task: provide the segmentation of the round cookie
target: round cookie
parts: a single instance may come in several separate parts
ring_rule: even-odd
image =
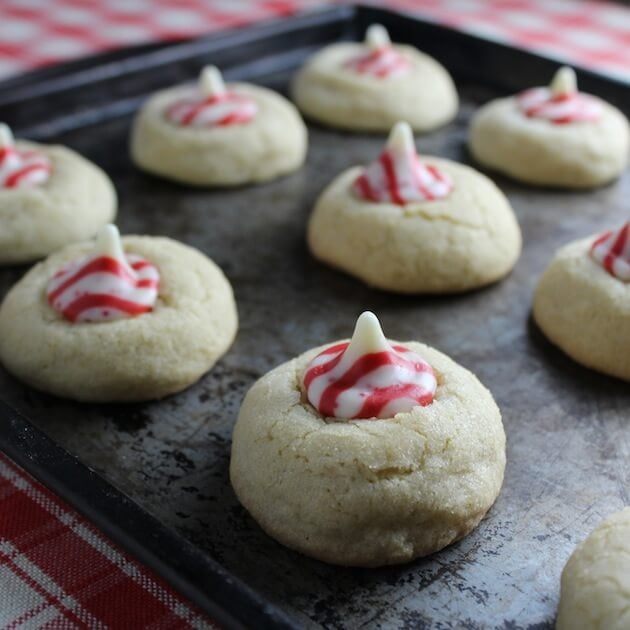
[[[561,591],[558,615],[556,625],[556,630],[627,630],[630,626],[630,506],[611,516],[595,528],[593,532],[577,547],[564,568],[561,580]]]
[[[389,179],[382,162],[391,152],[407,156],[414,168],[418,167],[413,139],[403,124],[395,126],[385,151],[378,160],[363,171],[360,167],[351,168],[340,175],[326,188],[317,201],[308,225],[308,244],[314,257],[357,277],[369,285],[385,290],[402,293],[448,293],[477,288],[494,282],[508,274],[516,263],[521,249],[520,229],[507,199],[489,178],[468,167],[448,160],[422,156],[421,166],[427,178],[436,173],[441,179],[435,181],[436,191],[447,181],[449,187],[444,189],[442,197],[431,196],[394,201],[388,197],[390,188],[384,184],[385,194],[378,200],[366,199],[357,185],[361,179],[371,175],[377,185]],[[397,178],[403,192],[410,187],[404,184],[410,177],[399,158],[390,159],[401,167]],[[396,149],[397,143],[408,147]]]
[[[576,361],[588,367],[622,379],[630,381],[630,275],[625,282],[609,272],[592,254],[595,236],[570,243],[558,251],[544,272],[535,291],[533,307],[534,319],[544,334],[557,346]],[[607,233],[613,239],[619,232]],[[619,231],[628,232],[627,225]]]
[[[307,130],[299,114],[292,104],[280,95],[268,89],[246,83],[224,84],[216,68],[207,66],[202,72],[198,87],[179,86],[156,93],[144,105],[134,120],[131,139],[131,156],[136,165],[145,171],[183,183],[198,186],[231,186],[268,181],[299,169],[305,159],[307,144]]]
[[[314,380],[306,387],[309,369],[320,365],[321,352],[334,350],[338,344],[315,348],[267,373],[253,385],[243,402],[234,431],[230,469],[231,482],[241,502],[267,534],[294,550],[335,565],[371,567],[405,562],[433,553],[463,537],[477,525],[495,500],[501,488],[505,464],[505,438],[500,413],[490,393],[474,375],[438,351],[423,344],[390,342],[395,350],[418,354],[433,370],[436,388],[429,403],[425,398],[410,409],[385,418],[343,420],[324,416],[309,402]],[[356,341],[357,330],[348,347]]]
[[[221,270],[202,253],[181,243],[163,237],[127,236],[123,240],[127,260],[141,259],[139,266],[149,263],[159,272],[159,288],[145,306],[151,310],[135,316],[99,321],[102,315],[111,314],[114,308],[72,311],[73,305],[66,302],[79,294],[63,293],[53,301],[55,283],[65,285],[60,270],[74,270],[70,265],[81,263],[95,249],[92,242],[76,244],[57,252],[33,268],[11,289],[0,308],[0,361],[9,372],[35,388],[75,400],[100,402],[145,400],[159,398],[184,389],[198,380],[230,346],[237,330],[237,314],[231,287]],[[94,273],[91,295],[104,293],[104,282],[112,281],[113,273]],[[137,283],[143,300],[148,289],[142,289],[150,280]],[[105,267],[91,270],[104,272],[111,264],[111,256]],[[67,308],[60,312],[58,304],[65,299]],[[66,272],[76,279],[84,274]],[[128,295],[122,306],[131,303]],[[77,289],[87,288],[77,282]]]
[[[569,68],[562,68],[556,76],[549,89],[537,88],[515,97],[497,99],[481,107],[472,118],[468,145],[474,158],[484,166],[530,184],[571,188],[591,188],[608,183],[623,172],[628,160],[629,142],[628,121],[620,111],[597,97],[577,92],[574,76]],[[546,95],[548,100],[539,105],[537,100]]]
[[[428,131],[444,125],[455,117],[458,106],[458,97],[453,81],[445,68],[432,58],[411,46],[391,44],[385,28],[374,24],[367,30],[365,43],[345,42],[331,45],[318,52],[299,70],[292,83],[291,91],[293,99],[305,115],[327,125],[347,130],[364,131],[388,131],[397,120],[407,120],[417,132]]]
[[[0,265],[25,263],[45,256],[65,245],[93,237],[100,227],[111,221],[116,216],[117,202],[115,190],[106,174],[98,167],[69,148],[56,145],[45,145],[24,141],[14,141],[7,125],[0,125],[0,232]],[[20,156],[26,156],[23,170],[20,164]],[[20,170],[26,177],[19,181]],[[34,158],[40,164],[32,164]]]

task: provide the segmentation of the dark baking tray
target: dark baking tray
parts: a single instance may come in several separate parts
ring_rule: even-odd
[[[549,80],[557,64],[550,60],[399,14],[363,7],[334,9],[176,45],[144,47],[36,73],[5,83],[0,92],[0,117],[14,126],[18,135],[70,145],[105,168],[116,182],[121,204],[119,223],[123,232],[169,235],[202,249],[223,267],[235,289],[241,325],[235,345],[210,373],[189,390],[159,402],[140,405],[81,405],[37,393],[0,371],[0,398],[23,415],[0,405],[0,446],[227,626],[361,628],[551,628],[556,609],[560,570],[576,543],[605,515],[629,503],[630,388],[625,384],[579,367],[548,344],[530,323],[530,302],[534,284],[556,246],[627,219],[630,179],[627,173],[612,185],[587,193],[534,189],[494,176],[517,212],[524,233],[524,252],[512,276],[488,289],[450,297],[401,297],[375,291],[312,260],[304,244],[305,223],[317,194],[338,171],[376,156],[384,136],[345,134],[311,125],[308,162],[300,172],[269,184],[237,190],[203,191],[190,189],[147,176],[131,166],[126,147],[132,112],[151,91],[195,77],[201,65],[212,61],[224,69],[229,79],[252,80],[285,92],[290,73],[316,48],[339,39],[357,39],[371,21],[385,24],[396,41],[411,42],[441,60],[455,76],[463,102],[456,122],[417,139],[422,152],[470,162],[465,146],[467,124],[474,108],[488,99]],[[389,337],[427,341],[477,373],[494,394],[502,410],[508,439],[508,462],[503,493],[479,528],[464,540],[427,559],[404,566],[375,570],[355,570],[327,566],[289,551],[264,535],[239,505],[228,482],[231,431],[242,396],[255,379],[274,366],[315,345],[349,335],[357,313],[367,307],[379,314]],[[581,86],[630,111],[628,86],[581,70],[577,72]],[[19,278],[26,268],[0,269],[0,295]]]

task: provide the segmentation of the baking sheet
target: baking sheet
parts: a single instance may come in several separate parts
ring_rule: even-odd
[[[241,324],[235,345],[210,373],[188,391],[155,403],[132,405],[80,405],[32,391],[0,369],[0,398],[21,411],[39,427],[147,510],[278,606],[302,627],[387,628],[551,627],[557,604],[560,570],[576,544],[604,517],[628,503],[630,432],[628,414],[630,387],[580,367],[549,345],[531,323],[529,306],[536,281],[557,246],[627,220],[628,174],[610,186],[588,193],[539,190],[493,176],[513,204],[524,234],[524,251],[513,274],[488,289],[450,297],[403,297],[369,289],[352,278],[322,266],[309,256],[304,239],[306,219],[319,192],[340,170],[376,157],[384,136],[350,135],[310,125],[308,163],[301,171],[270,184],[235,190],[197,191],[145,175],[132,166],[126,153],[130,119],[122,105],[118,114],[100,118],[83,113],[80,126],[48,124],[43,113],[35,126],[20,116],[19,125],[33,129],[39,138],[69,145],[106,169],[116,184],[121,204],[118,222],[122,232],[172,236],[201,249],[223,268],[235,290]],[[443,351],[474,372],[493,393],[502,411],[508,440],[508,461],[503,492],[479,528],[459,543],[427,559],[403,566],[376,570],[354,570],[328,566],[285,549],[262,533],[236,500],[228,479],[230,436],[242,397],[254,380],[273,367],[311,347],[350,335],[356,316],[365,309],[376,311],[389,338],[421,340]],[[467,71],[462,61],[455,73],[463,105],[455,123],[416,139],[420,152],[471,163],[465,147],[466,127],[475,106],[511,89],[512,74],[503,85],[494,74],[480,81],[478,66]],[[250,79],[284,92],[292,69],[303,53],[286,56],[288,48],[267,57],[265,66],[235,68],[229,78]],[[170,70],[180,80],[191,80],[208,53],[203,50]],[[25,268],[0,269],[0,296],[25,272]],[[131,96],[120,86],[120,99],[132,111],[145,74],[140,73]],[[388,25],[402,34],[413,40],[413,22],[397,17]],[[154,86],[156,69],[146,72],[145,86]]]

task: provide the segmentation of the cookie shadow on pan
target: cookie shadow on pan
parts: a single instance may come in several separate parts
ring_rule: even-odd
[[[37,259],[36,261],[24,263],[18,263],[4,266],[0,266],[0,287],[6,287],[5,291],[0,290],[0,304],[5,296],[16,282],[26,274],[29,269],[39,262]],[[40,260],[44,260],[43,256]]]
[[[233,192],[240,193],[244,190],[261,188],[272,185],[277,182],[289,181],[303,175],[304,165],[295,171],[277,176],[272,180],[255,182],[219,185],[210,185],[189,183],[145,170],[136,165],[131,165],[130,170],[134,176],[135,184],[155,193],[157,188],[168,192],[192,194],[199,194],[228,193]]]
[[[602,392],[606,396],[625,397],[630,403],[630,394],[627,383],[622,380],[602,373],[584,366],[577,362],[550,341],[546,337],[535,322],[531,309],[527,319],[527,337],[537,356],[547,369],[548,375],[562,385],[564,390],[567,387],[579,387],[582,396],[594,395],[601,396]]]
[[[358,304],[372,304],[375,309],[381,307],[414,307],[424,304],[428,306],[443,307],[454,306],[472,297],[480,297],[500,287],[504,281],[509,280],[511,273],[495,282],[479,287],[449,292],[417,293],[407,293],[391,291],[370,285],[339,268],[320,260],[309,253],[304,261],[309,284],[318,285],[325,288],[331,293],[331,297]]]
[[[619,181],[620,177],[616,177],[611,180],[587,189],[569,187],[565,186],[527,183],[484,164],[475,158],[471,151],[467,138],[463,142],[458,158],[458,161],[479,171],[488,177],[503,191],[507,194],[520,194],[527,195],[527,193],[553,195],[559,197],[575,197],[582,200],[585,194],[591,194],[613,188]]]

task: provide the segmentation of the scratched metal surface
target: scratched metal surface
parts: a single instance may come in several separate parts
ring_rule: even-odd
[[[308,162],[302,171],[271,184],[239,190],[210,192],[189,189],[146,176],[131,166],[126,149],[130,118],[123,117],[53,138],[75,148],[105,168],[114,179],[121,198],[120,223],[123,232],[169,235],[200,248],[222,266],[234,286],[240,314],[240,331],[234,346],[212,371],[188,391],[159,402],[139,405],[79,405],[31,391],[0,370],[0,396],[169,526],[178,531],[288,613],[300,626],[335,628],[548,628],[554,620],[561,568],[577,542],[603,517],[629,503],[630,387],[579,367],[550,346],[530,322],[530,302],[535,282],[556,246],[626,220],[630,183],[628,174],[611,186],[589,193],[541,191],[496,178],[515,208],[523,230],[525,249],[512,276],[491,288],[454,297],[399,297],[377,292],[315,262],[306,251],[304,233],[307,216],[318,193],[338,171],[376,156],[381,137],[346,135],[311,126]],[[380,315],[387,334],[396,339],[418,339],[435,346],[475,372],[492,391],[501,407],[508,439],[508,463],[504,487],[498,501],[478,529],[461,542],[423,561],[384,570],[352,570],[327,566],[284,549],[262,533],[237,502],[227,479],[231,432],[244,391],[265,371],[311,347],[349,334],[357,314],[368,307]],[[489,88],[460,82],[464,102],[456,123],[418,140],[421,151],[469,162],[465,147],[466,125],[475,106],[496,94]],[[24,268],[0,270],[0,296],[19,278]],[[264,83],[283,90],[288,75],[262,77]]]

